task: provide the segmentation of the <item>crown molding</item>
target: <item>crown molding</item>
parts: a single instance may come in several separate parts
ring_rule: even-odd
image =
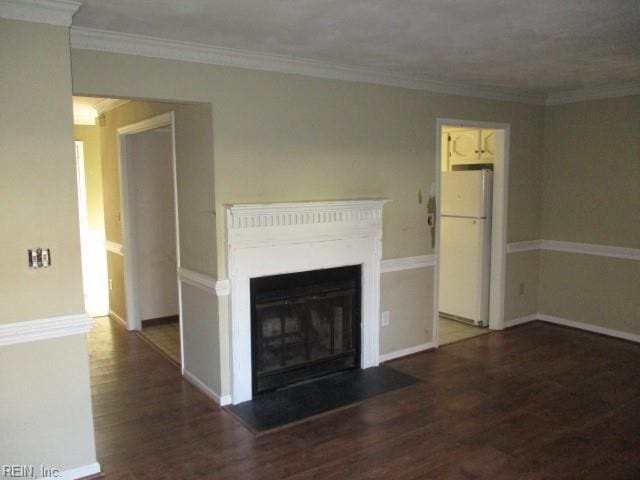
[[[546,99],[545,95],[514,92],[506,89],[476,86],[452,82],[435,81],[418,77],[401,75],[367,68],[328,63],[302,58],[268,54],[165,39],[154,37],[73,26],[71,30],[71,47],[75,49],[99,51],[175,60],[301,75],[338,80],[368,83],[441,93],[494,100],[518,102],[543,105]]]
[[[87,112],[79,113],[74,112],[74,125],[91,125],[91,126],[95,125],[95,115],[92,114]]]
[[[95,321],[86,314],[60,316],[41,319],[23,321],[0,325],[0,346],[10,345],[54,338],[71,335],[84,334],[89,332],[94,325]]]
[[[584,101],[611,98],[640,94],[640,81],[624,83],[619,84],[574,90],[555,93],[551,93],[547,96],[546,105],[550,106],[574,103]]]
[[[72,18],[81,5],[81,2],[69,0],[3,0],[0,4],[0,17],[10,19],[70,27],[72,22]]]
[[[96,111],[98,116],[109,111],[126,104],[130,102],[130,100],[124,99],[116,99],[108,98],[100,101],[96,103],[93,107]]]

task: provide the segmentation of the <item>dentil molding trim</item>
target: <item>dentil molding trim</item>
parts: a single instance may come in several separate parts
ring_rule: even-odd
[[[86,314],[76,314],[24,321],[0,325],[0,346],[10,345],[73,335],[88,333],[96,322]]]
[[[68,27],[71,26],[73,16],[81,5],[81,2],[69,0],[3,0],[0,3],[0,17],[15,20],[27,21]]]

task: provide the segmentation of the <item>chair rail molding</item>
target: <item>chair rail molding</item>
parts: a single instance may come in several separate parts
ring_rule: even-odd
[[[67,27],[71,26],[73,16],[81,5],[81,1],[61,0],[3,0],[0,4],[0,18],[5,18],[13,20],[17,20],[48,24]]]
[[[220,280],[208,275],[188,269],[184,267],[180,267],[178,270],[178,278],[184,283],[198,288],[212,294],[219,296],[224,296],[229,295],[230,289],[230,285],[229,280],[224,279]]]
[[[640,249],[634,248],[616,246],[552,240],[531,240],[529,241],[513,242],[508,244],[507,249],[508,253],[515,253],[540,250],[564,252],[600,256],[633,260],[640,260]]]
[[[385,273],[399,271],[430,267],[435,266],[436,261],[436,257],[433,253],[429,255],[425,255],[387,259],[383,259],[381,263],[381,273]]]
[[[88,333],[96,322],[86,314],[77,314],[22,321],[0,325],[0,346],[10,345],[24,343],[61,337]]]
[[[122,256],[124,255],[124,249],[122,244],[115,242],[107,240],[106,239],[104,243],[105,245],[105,249],[109,252]]]

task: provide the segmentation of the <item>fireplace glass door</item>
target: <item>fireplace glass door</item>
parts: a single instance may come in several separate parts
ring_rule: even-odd
[[[252,280],[252,331],[254,394],[330,373],[359,366],[360,306],[360,267],[346,267],[342,268],[276,276]]]

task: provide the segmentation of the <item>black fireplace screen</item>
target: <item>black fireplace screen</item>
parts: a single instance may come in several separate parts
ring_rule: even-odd
[[[346,369],[360,367],[360,266],[337,268],[251,279],[252,320],[253,393],[256,394],[308,379]]]

